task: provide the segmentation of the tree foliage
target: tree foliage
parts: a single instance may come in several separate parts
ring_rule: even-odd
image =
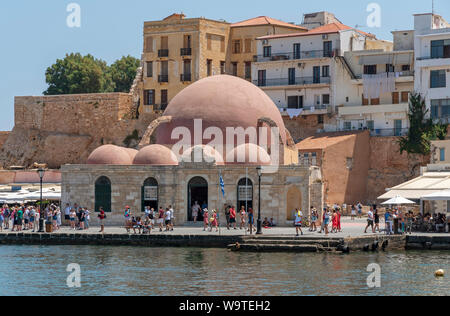
[[[77,94],[86,93],[126,92],[128,92],[130,88],[140,61],[130,56],[122,58],[109,67],[105,61],[95,58],[90,54],[83,56],[79,53],[66,54],[65,59],[59,59],[51,66],[46,71],[46,81],[48,85],[48,89],[44,91],[44,95]]]
[[[409,111],[408,116],[410,124],[408,135],[399,139],[400,151],[401,153],[406,152],[410,154],[420,154],[425,155],[430,153],[431,146],[430,141],[439,139],[440,140],[446,139],[447,131],[447,126],[439,123],[434,125],[432,118],[427,118],[429,111],[426,107],[425,101],[419,93],[415,93],[410,95],[409,106]]]
[[[137,69],[140,65],[140,60],[129,55],[125,57],[125,56],[118,60],[110,66],[108,72],[111,78],[115,85],[114,92],[129,92],[135,78]]]

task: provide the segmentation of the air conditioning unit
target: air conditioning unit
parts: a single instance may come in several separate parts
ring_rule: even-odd
[[[328,40],[328,34],[323,34],[322,36],[323,40]]]

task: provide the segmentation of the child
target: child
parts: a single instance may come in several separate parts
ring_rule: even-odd
[[[297,209],[296,208],[295,217],[295,222],[296,232],[296,236],[299,237],[299,230],[302,236],[303,235],[302,226],[302,219],[303,215],[301,211]]]

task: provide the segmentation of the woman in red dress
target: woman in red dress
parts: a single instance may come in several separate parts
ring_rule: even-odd
[[[337,233],[338,227],[338,217],[336,213],[336,210],[333,210],[332,219],[332,233]]]

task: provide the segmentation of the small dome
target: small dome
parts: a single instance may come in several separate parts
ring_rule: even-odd
[[[242,144],[236,147],[227,154],[226,159],[226,164],[239,164],[260,165],[271,165],[271,159],[269,155],[266,150],[261,147],[257,145],[252,143]]]
[[[178,161],[176,155],[168,148],[164,146],[155,144],[154,145],[150,145],[143,148],[139,151],[135,158],[133,162],[134,165],[165,165],[174,166],[178,165]]]
[[[105,145],[100,147],[99,147],[93,151],[87,160],[87,164],[94,165],[132,165],[132,160],[129,153],[126,148],[121,147],[113,145]]]
[[[130,148],[124,148],[129,156],[130,156],[131,161],[133,161],[138,153],[138,150]]]
[[[222,155],[218,152],[212,147],[208,145],[196,145],[186,150],[181,156],[181,160],[185,162],[201,162],[214,163],[217,165],[224,165],[224,161]]]

